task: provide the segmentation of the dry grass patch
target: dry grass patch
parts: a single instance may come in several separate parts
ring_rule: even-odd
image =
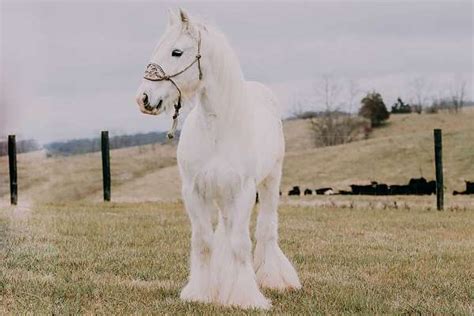
[[[0,313],[24,313],[28,311],[43,314],[96,313],[183,314],[242,313],[238,310],[199,304],[182,303],[178,297],[187,275],[188,250],[190,234],[188,221],[181,203],[113,204],[59,204],[35,206],[27,217],[19,220],[11,215],[14,209],[5,208],[0,211],[1,260],[0,269]],[[272,300],[274,312],[286,314],[336,313],[444,313],[467,314],[472,312],[474,295],[474,270],[472,266],[474,259],[474,218],[471,211],[442,212],[417,210],[389,209],[385,210],[283,206],[280,213],[282,247],[294,263],[302,279],[303,290],[289,293],[265,292]]]
[[[366,141],[355,142],[343,145],[313,149],[305,151],[287,153],[284,166],[284,176],[282,180],[282,187],[285,191],[294,185],[313,188],[324,187],[332,187],[338,189],[348,189],[350,184],[368,184],[372,181],[394,184],[407,184],[410,178],[423,176],[429,179],[434,179],[435,175],[434,167],[433,130],[409,135],[370,139]],[[443,153],[444,175],[446,190],[449,195],[456,189],[464,190],[464,180],[474,179],[474,169],[470,166],[474,165],[474,147],[469,145],[474,139],[474,124],[472,128],[461,131],[445,132],[443,138]]]
[[[64,157],[55,157],[47,158],[44,152],[31,153],[18,155],[19,199],[43,203],[56,202],[67,202],[78,201],[91,198],[95,201],[100,201],[102,186],[102,168],[100,152]],[[172,144],[166,145],[150,145],[112,150],[111,154],[112,192],[123,184],[131,182],[163,168],[176,165],[176,147]],[[0,157],[0,197],[7,195],[9,190],[8,181],[8,157]]]

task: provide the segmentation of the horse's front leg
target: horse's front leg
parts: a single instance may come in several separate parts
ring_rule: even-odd
[[[243,184],[238,192],[234,192],[224,196],[218,203],[219,209],[219,222],[215,233],[214,244],[215,245],[211,263],[213,296],[216,297],[218,303],[225,305],[237,306],[245,308],[262,308],[266,309],[270,307],[270,303],[259,290],[252,264],[251,253],[251,240],[249,234],[249,224],[251,212],[255,199],[256,188],[254,183],[250,180]]]
[[[183,198],[186,210],[190,219],[192,227],[190,276],[187,284],[181,292],[180,298],[188,301],[207,302],[211,302],[210,274],[210,262],[212,251],[212,246],[213,234],[211,218],[211,211],[212,207],[203,201],[203,199],[185,185],[183,185]]]

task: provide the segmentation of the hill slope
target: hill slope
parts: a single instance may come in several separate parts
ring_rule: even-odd
[[[332,147],[318,148],[312,147],[314,143],[308,121],[298,120],[289,121],[284,124],[287,147],[282,184],[282,191],[286,192],[293,185],[314,188],[328,186],[338,189],[347,189],[349,184],[376,181],[388,183],[405,183],[412,177],[434,178],[433,128],[443,128],[445,184],[449,193],[454,189],[463,189],[463,180],[474,180],[474,109],[465,109],[461,114],[426,114],[392,115],[388,124],[384,127],[374,131],[370,139]],[[100,153],[87,154],[70,157],[46,158],[43,153],[18,154],[19,182],[20,199],[43,202],[55,201],[92,200],[100,200],[102,182]],[[179,177],[176,165],[176,147],[172,144],[166,145],[149,145],[115,150],[111,151],[112,175],[112,199],[118,201],[169,200],[179,198],[180,186]],[[8,185],[8,174],[7,157],[0,157],[0,196],[7,201]]]
[[[443,154],[445,185],[449,191],[456,188],[462,190],[464,180],[474,180],[474,111],[468,108],[461,114],[453,114],[445,113],[429,115],[410,114],[406,115],[392,115],[388,124],[380,129],[376,129],[368,140],[330,147],[291,151],[287,153],[284,169],[284,176],[282,187],[287,187],[298,184],[311,187],[331,186],[340,189],[345,189],[350,183],[369,183],[375,181],[390,183],[407,183],[410,178],[423,176],[430,179],[434,179],[434,159],[433,128],[443,128]]]

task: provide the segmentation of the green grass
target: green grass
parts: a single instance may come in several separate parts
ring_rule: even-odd
[[[181,203],[112,204],[55,204],[34,206],[31,210],[7,208],[0,209],[0,314],[22,314],[28,312],[51,314],[99,313],[104,314],[177,314],[242,313],[241,310],[200,304],[184,303],[179,300],[179,293],[186,280],[190,232],[187,218]],[[438,212],[412,209],[378,209],[282,206],[280,212],[280,236],[282,248],[295,265],[303,283],[302,291],[283,293],[264,291],[273,303],[272,312],[284,314],[349,313],[371,314],[384,313],[469,314],[473,312],[474,281],[474,215],[468,210]]]

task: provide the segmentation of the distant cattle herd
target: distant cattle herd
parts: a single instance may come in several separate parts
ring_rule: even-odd
[[[411,178],[408,184],[401,185],[395,184],[390,185],[382,183],[374,182],[368,185],[355,185],[357,184],[350,185],[351,189],[350,191],[342,190],[336,191],[329,187],[314,189],[307,188],[302,191],[299,186],[294,186],[288,193],[289,196],[299,196],[303,194],[308,195],[373,195],[383,196],[386,195],[427,195],[436,194],[436,181],[433,180],[429,181],[422,177],[420,178]],[[463,192],[454,191],[453,195],[465,195],[474,194],[474,182],[466,181],[466,188]]]
[[[466,186],[465,191],[460,192],[456,191],[453,192],[453,195],[465,195],[474,194],[474,182],[472,182],[466,181]]]

